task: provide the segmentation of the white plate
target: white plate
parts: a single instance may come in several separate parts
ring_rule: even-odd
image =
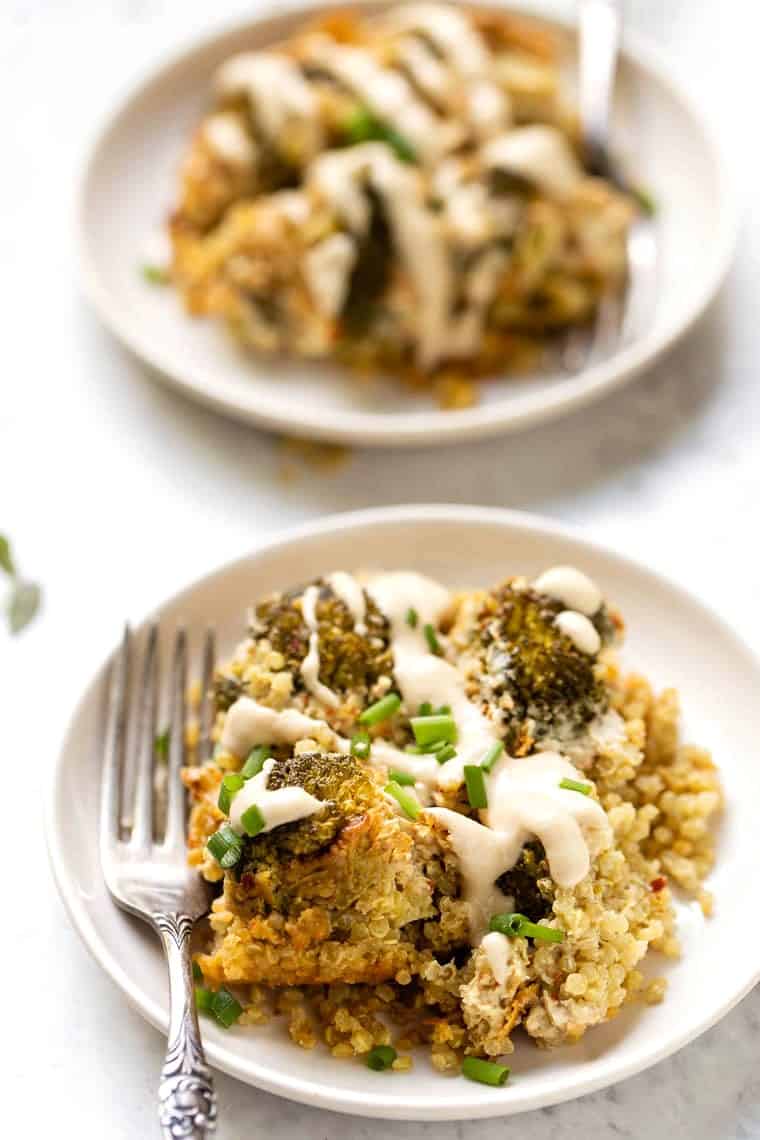
[[[720,838],[718,863],[710,884],[716,895],[716,918],[705,922],[696,903],[682,908],[680,916],[685,955],[677,964],[655,963],[669,975],[669,994],[658,1007],[632,1006],[607,1026],[590,1031],[579,1045],[541,1052],[527,1041],[517,1044],[509,1086],[499,1090],[436,1074],[423,1054],[410,1074],[375,1074],[358,1061],[336,1061],[322,1047],[308,1053],[291,1044],[282,1025],[225,1031],[204,1021],[204,1038],[211,1064],[256,1086],[307,1104],[375,1117],[440,1120],[506,1115],[572,1098],[630,1076],[671,1053],[709,1027],[749,990],[760,976],[760,911],[748,902],[757,874],[757,805],[760,801],[760,664],[728,628],[688,594],[643,567],[541,519],[510,512],[455,506],[416,506],[346,514],[297,530],[199,581],[158,607],[166,636],[180,620],[199,633],[209,620],[216,622],[224,650],[240,639],[246,607],[261,593],[337,568],[416,568],[454,586],[486,585],[514,572],[536,573],[552,564],[574,563],[591,573],[625,614],[630,633],[625,659],[661,684],[676,684],[682,693],[688,738],[713,749],[724,776],[728,802]],[[94,748],[105,671],[99,670],[74,714],[58,763],[47,807],[47,830],[53,871],[72,920],[90,950],[132,1003],[154,1025],[167,1028],[166,983],[160,950],[150,931],[112,906],[100,877],[96,838],[99,760]]]
[[[481,384],[482,402],[476,408],[443,412],[434,407],[430,396],[414,395],[389,382],[359,384],[335,366],[287,365],[242,352],[215,321],[188,318],[173,290],[160,290],[143,281],[138,270],[172,203],[179,158],[193,127],[208,102],[211,77],[217,65],[233,51],[262,46],[287,36],[305,15],[302,9],[238,24],[197,41],[142,79],[110,115],[94,144],[85,167],[77,211],[84,286],[97,311],[118,337],[166,380],[189,395],[232,416],[281,432],[355,444],[394,446],[432,444],[516,430],[582,406],[647,367],[693,323],[715,293],[729,264],[737,215],[720,152],[702,120],[651,50],[628,40],[618,79],[616,140],[640,183],[653,189],[659,204],[662,275],[656,318],[647,332],[609,359],[571,379],[556,372],[522,380],[498,377]],[[569,28],[552,20],[551,25],[572,55],[574,38]],[[375,11],[387,4],[371,2],[365,6]]]

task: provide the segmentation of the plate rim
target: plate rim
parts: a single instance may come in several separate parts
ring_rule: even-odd
[[[279,17],[307,15],[319,6],[319,0],[287,0],[279,5],[266,0],[254,16],[219,20],[182,38],[149,64],[134,70],[129,81],[118,90],[96,122],[80,160],[74,196],[74,221],[77,273],[81,291],[104,326],[132,356],[149,367],[153,376],[184,396],[231,419],[268,431],[341,444],[374,447],[426,447],[509,434],[559,419],[620,388],[655,363],[693,328],[717,295],[733,261],[742,216],[737,181],[732,174],[726,146],[713,121],[680,76],[674,76],[663,54],[645,37],[626,31],[621,55],[660,83],[691,119],[710,156],[715,173],[720,205],[711,259],[690,304],[657,332],[634,341],[612,358],[579,375],[567,377],[557,391],[539,401],[526,394],[525,406],[500,411],[498,402],[460,410],[412,412],[404,419],[353,409],[321,413],[317,408],[290,418],[285,410],[259,409],[254,399],[237,401],[206,387],[202,379],[187,371],[171,352],[144,335],[136,322],[130,321],[103,279],[88,237],[86,202],[91,180],[99,158],[123,117],[144,91],[195,54],[232,34]],[[507,8],[571,32],[575,22],[557,13],[542,11],[535,1],[511,0]],[[372,0],[351,0],[352,6],[360,8]],[[343,7],[338,0],[331,0],[327,7]]]
[[[381,1092],[374,1096],[278,1074],[271,1068],[261,1071],[256,1061],[242,1060],[233,1050],[214,1041],[205,1043],[207,1058],[213,1067],[251,1086],[311,1107],[376,1119],[456,1121],[512,1115],[569,1101],[628,1079],[660,1062],[703,1034],[731,1010],[760,980],[760,961],[754,972],[727,1001],[656,1049],[641,1049],[607,1073],[578,1079],[571,1085],[546,1094],[539,1090],[517,1101],[484,1100],[482,1092],[456,1104],[431,1105],[429,1097],[407,1096],[404,1101],[387,1102]],[[422,520],[455,523],[484,523],[510,529],[518,528],[584,545],[590,555],[599,554],[677,594],[698,610],[759,673],[760,656],[721,614],[669,576],[585,534],[584,530],[531,512],[451,503],[390,506],[338,513],[269,534],[259,544],[239,557],[229,559],[186,583],[148,610],[132,627],[138,631],[150,616],[176,604],[186,592],[199,588],[219,574],[229,572],[280,547],[358,527]],[[67,722],[44,800],[44,830],[50,870],[69,919],[84,945],[134,1009],[159,1031],[167,1033],[169,1013],[142,991],[110,951],[91,920],[66,869],[65,843],[55,824],[59,784],[73,726],[101,684],[112,653],[107,655],[92,673]]]

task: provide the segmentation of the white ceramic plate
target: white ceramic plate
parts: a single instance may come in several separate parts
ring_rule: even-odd
[[[666,970],[670,984],[666,1002],[656,1007],[630,1007],[610,1024],[591,1031],[577,1046],[546,1052],[520,1041],[512,1061],[513,1076],[507,1088],[493,1089],[435,1073],[423,1054],[410,1074],[376,1074],[357,1061],[336,1061],[323,1048],[308,1053],[291,1044],[282,1025],[224,1031],[205,1021],[202,1030],[212,1064],[256,1086],[307,1104],[374,1117],[447,1120],[511,1114],[572,1098],[630,1076],[671,1053],[709,1027],[750,989],[760,974],[760,917],[746,896],[757,870],[757,804],[760,800],[760,664],[727,627],[687,593],[648,570],[547,521],[516,513],[458,506],[418,506],[346,514],[297,530],[199,581],[158,607],[166,635],[179,620],[199,633],[210,619],[217,624],[224,651],[240,640],[246,607],[260,594],[336,568],[414,568],[454,586],[487,585],[515,571],[532,575],[553,564],[573,562],[592,574],[625,615],[630,632],[625,659],[662,685],[675,683],[682,692],[687,737],[713,749],[724,776],[728,802],[720,838],[718,863],[710,884],[717,897],[716,918],[705,922],[696,903],[682,907],[679,915],[685,952],[678,964],[655,963],[656,971]],[[161,953],[151,931],[113,907],[100,877],[96,837],[99,759],[95,749],[96,727],[104,689],[102,668],[83,696],[66,736],[49,797],[47,825],[52,866],[70,916],[88,947],[130,1001],[154,1026],[167,1028],[166,984]]]
[[[737,217],[720,152],[701,119],[650,50],[629,40],[622,60],[617,91],[616,140],[640,184],[652,188],[660,205],[661,273],[657,314],[647,331],[615,355],[572,379],[557,372],[520,380],[500,376],[481,384],[482,401],[475,409],[441,412],[428,396],[410,394],[393,382],[358,383],[331,365],[286,365],[242,352],[216,322],[188,318],[173,290],[160,290],[142,280],[139,269],[172,203],[179,158],[193,127],[208,102],[211,77],[217,65],[234,51],[262,46],[287,36],[306,15],[303,9],[234,25],[195,43],[143,78],[109,116],[88,156],[79,197],[78,224],[85,290],[99,313],[119,338],[175,387],[227,414],[280,432],[356,444],[394,446],[432,444],[519,429],[579,407],[646,368],[693,323],[715,293],[729,264]],[[551,22],[572,57],[574,39],[569,27]],[[365,6],[374,11],[388,5],[372,1]]]

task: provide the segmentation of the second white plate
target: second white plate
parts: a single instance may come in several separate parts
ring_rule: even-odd
[[[711,887],[716,897],[716,917],[706,922],[696,904],[681,906],[678,918],[685,956],[677,963],[652,962],[656,972],[667,972],[670,990],[658,1007],[630,1006],[611,1023],[591,1030],[578,1045],[547,1051],[521,1040],[512,1060],[513,1075],[507,1087],[495,1089],[436,1073],[422,1051],[411,1073],[376,1074],[359,1061],[337,1061],[323,1048],[304,1052],[291,1043],[282,1024],[226,1031],[204,1021],[204,1038],[211,1064],[258,1087],[301,1102],[335,1110],[383,1118],[446,1120],[508,1115],[575,1097],[628,1077],[675,1051],[718,1019],[759,979],[760,914],[754,903],[757,857],[757,806],[760,801],[760,664],[725,625],[685,592],[644,568],[546,521],[514,513],[477,508],[417,506],[338,516],[293,532],[190,586],[159,606],[167,655],[173,627],[183,621],[198,642],[208,621],[216,623],[223,653],[239,641],[247,608],[259,595],[338,568],[415,568],[456,588],[493,584],[512,572],[533,576],[552,564],[575,564],[590,573],[625,616],[630,633],[624,659],[659,685],[676,684],[683,697],[686,737],[712,749],[723,775],[728,799]],[[146,926],[119,911],[109,899],[100,871],[96,842],[100,762],[96,732],[104,693],[104,670],[98,671],[76,710],[51,784],[47,824],[52,865],[67,909],[85,943],[132,1004],[153,1024],[165,1030],[168,1019],[165,968],[157,941]]]
[[[227,414],[278,432],[352,444],[396,446],[433,444],[517,430],[580,407],[644,369],[689,328],[715,294],[730,261],[737,216],[720,153],[704,123],[651,50],[628,39],[618,76],[615,136],[639,182],[656,193],[661,250],[661,275],[656,318],[646,333],[612,357],[572,378],[554,372],[521,380],[500,375],[481,384],[482,402],[474,408],[445,412],[435,408],[429,395],[414,395],[392,382],[360,383],[334,366],[285,365],[241,352],[222,328],[208,320],[193,320],[183,311],[175,293],[145,284],[138,270],[147,248],[171,206],[181,152],[209,97],[211,76],[220,62],[235,51],[262,47],[289,35],[310,12],[302,9],[236,24],[204,37],[144,77],[110,115],[87,159],[79,201],[79,233],[85,289],[102,318],[125,344],[158,371],[159,376],[192,397]],[[571,59],[575,38],[569,26],[544,20],[563,42]],[[376,10],[388,4],[373,2],[361,5]]]

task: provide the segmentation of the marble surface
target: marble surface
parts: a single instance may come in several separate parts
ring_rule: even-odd
[[[156,1135],[154,1095],[163,1046],[159,1036],[127,1008],[70,928],[48,874],[38,807],[69,710],[87,673],[114,638],[124,615],[138,616],[180,583],[253,545],[274,528],[336,510],[410,500],[473,502],[519,507],[556,516],[682,580],[736,624],[760,649],[760,584],[757,535],[760,492],[760,397],[756,361],[760,348],[755,288],[760,230],[748,215],[735,268],[719,300],[687,340],[641,381],[579,415],[517,437],[434,452],[357,452],[336,472],[315,478],[306,468],[284,483],[278,442],[208,413],[161,388],[103,332],[76,293],[70,215],[78,152],[99,108],[132,72],[209,14],[203,0],[5,0],[0,13],[0,118],[4,157],[0,191],[0,309],[3,314],[3,382],[0,406],[0,527],[13,537],[22,567],[45,584],[46,610],[27,634],[13,642],[0,632],[0,684],[8,809],[3,813],[9,889],[0,958],[9,1049],[4,1050],[4,1109],[24,1125],[17,1135],[123,1139]],[[638,1078],[596,1095],[510,1122],[528,1140],[549,1134],[721,1140],[760,1136],[760,1077],[757,1064],[760,994],[754,993],[700,1040]],[[746,2],[646,0],[630,7],[632,24],[655,38],[715,117],[733,150],[735,171],[749,203],[760,195],[760,165],[754,140],[746,153],[740,143],[752,102],[746,95],[760,17]],[[502,1121],[460,1125],[377,1123],[301,1108],[219,1076],[221,1140],[250,1135],[383,1138],[487,1139],[502,1134]]]

